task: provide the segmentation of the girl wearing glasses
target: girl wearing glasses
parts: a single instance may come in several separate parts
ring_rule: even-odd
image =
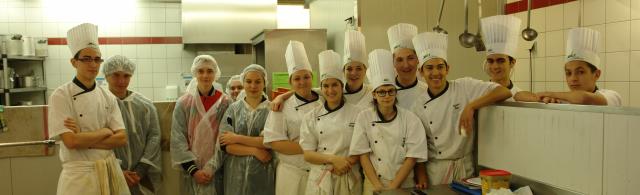
[[[361,195],[361,178],[358,163],[358,156],[348,156],[349,146],[351,141],[355,119],[361,109],[354,105],[346,103],[346,99],[343,94],[344,76],[343,78],[341,60],[339,54],[331,50],[327,50],[319,53],[319,61],[321,80],[321,90],[325,99],[324,106],[317,106],[310,113],[305,116],[301,127],[300,144],[304,152],[304,159],[311,164],[311,168],[307,184],[306,191],[306,195],[323,195],[330,194]]]
[[[396,106],[397,102],[396,95],[395,76],[391,52],[378,48],[369,54],[370,76],[373,89],[373,106],[358,114],[351,143],[349,155],[360,155],[360,162],[365,174],[365,179],[363,187],[363,194],[371,194],[375,191],[403,188],[412,188],[416,186],[413,177],[413,169],[416,162],[423,162],[427,160],[427,144],[424,129],[417,116],[407,110]]]
[[[303,116],[321,104],[319,95],[311,90],[312,82],[311,66],[308,60],[303,43],[296,41],[290,41],[286,51],[285,55],[289,77],[289,82],[295,92],[295,98],[291,98],[285,101],[282,112],[270,112],[265,125],[263,143],[275,151],[279,160],[276,170],[276,181],[275,194],[291,195],[296,194],[304,194],[309,172],[309,166],[305,161],[303,155],[303,151],[299,144],[300,126]]]
[[[426,165],[430,185],[447,184],[454,180],[470,177],[473,172],[472,158],[473,137],[476,135],[464,136],[472,130],[475,110],[487,105],[505,100],[511,96],[510,90],[494,82],[486,82],[470,78],[463,78],[450,81],[446,79],[450,67],[446,60],[447,35],[433,32],[427,32],[418,35],[412,39],[421,58],[419,70],[428,85],[428,91],[417,98],[412,106],[412,110],[420,119],[426,130],[426,140],[429,145],[429,160]]]

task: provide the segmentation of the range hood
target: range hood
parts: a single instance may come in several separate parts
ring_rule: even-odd
[[[265,29],[272,29],[277,27],[276,13],[278,0],[182,0],[182,16],[183,44],[246,44],[251,43],[251,38]]]

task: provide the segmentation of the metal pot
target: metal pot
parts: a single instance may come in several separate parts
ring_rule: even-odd
[[[9,38],[8,42],[7,43],[7,54],[13,56],[18,56],[22,55],[22,49],[23,43],[22,36],[18,34]]]

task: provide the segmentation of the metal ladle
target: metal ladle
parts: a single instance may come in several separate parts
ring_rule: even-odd
[[[486,49],[486,48],[481,35],[481,28],[482,10],[482,1],[480,0],[478,0],[478,26],[477,33],[475,36],[475,47],[476,51],[485,51]]]
[[[468,0],[466,0],[464,1],[465,9],[465,29],[463,33],[459,35],[459,40],[461,45],[466,48],[474,47],[475,45],[475,35],[472,34],[468,32]]]
[[[538,35],[537,31],[531,28],[530,29],[531,11],[531,1],[533,0],[528,0],[528,13],[527,28],[522,31],[522,36],[524,40],[528,41],[532,41],[536,39]]]
[[[441,29],[440,24],[442,16],[444,6],[445,2],[445,0],[442,0],[440,9],[439,16],[437,23],[437,24],[432,30],[437,33],[448,34],[448,32],[442,28]]]

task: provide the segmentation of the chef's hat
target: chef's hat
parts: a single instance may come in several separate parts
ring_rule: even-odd
[[[513,57],[516,55],[518,46],[518,41],[520,37],[520,30],[521,20],[515,16],[505,15],[498,15],[494,16],[488,17],[482,19],[481,23],[484,41],[487,48],[487,55],[496,54],[504,54]]]
[[[387,31],[388,39],[391,51],[395,51],[397,49],[401,48],[405,48],[414,49],[411,39],[418,33],[418,29],[415,25],[411,24],[404,23],[400,23],[393,26],[389,27]]]
[[[381,49],[376,49],[369,54],[369,64],[368,73],[371,85],[374,90],[383,85],[390,84],[395,86],[395,72],[393,64],[393,54],[387,50]]]
[[[67,35],[67,44],[70,50],[72,56],[77,54],[81,50],[85,48],[94,48],[99,50],[98,35],[98,28],[96,25],[88,23],[83,23],[68,30]]]
[[[367,57],[365,43],[365,39],[364,35],[360,32],[355,30],[348,30],[345,32],[344,49],[344,65],[353,61],[362,63],[366,65]]]
[[[417,35],[413,38],[413,43],[415,47],[420,63],[418,66],[418,69],[420,67],[427,61],[434,58],[440,58],[446,61],[447,59],[447,48],[448,44],[447,35],[442,33],[429,32],[425,32]]]
[[[599,50],[599,46],[600,36],[599,32],[592,29],[586,28],[574,28],[569,31],[566,48],[566,57],[565,62],[569,62],[575,60],[579,60],[584,61],[591,64],[595,66],[599,69],[600,61],[598,54]]]
[[[331,78],[337,79],[344,84],[345,81],[342,70],[341,58],[340,55],[332,50],[326,50],[318,54],[319,62],[320,80],[323,81],[326,79]]]
[[[287,66],[287,70],[290,77],[294,73],[300,70],[305,70],[312,71],[312,69],[307,56],[304,46],[303,42],[295,41],[291,40],[288,45],[286,50],[285,57]]]

